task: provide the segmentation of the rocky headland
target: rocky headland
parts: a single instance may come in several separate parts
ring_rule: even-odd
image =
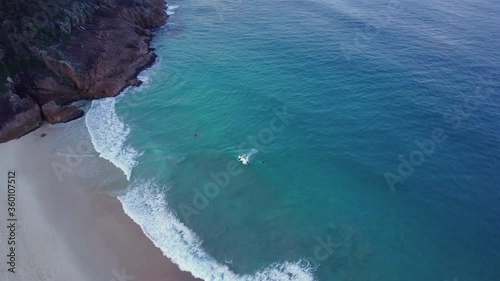
[[[14,1],[0,0],[0,71],[0,142],[4,142],[17,138],[38,128],[43,121],[53,123],[66,122],[83,116],[84,112],[79,108],[70,104],[79,100],[88,100],[116,96],[126,87],[141,85],[136,75],[155,61],[156,56],[149,44],[153,35],[152,30],[165,24],[167,17],[165,0],[18,0]]]

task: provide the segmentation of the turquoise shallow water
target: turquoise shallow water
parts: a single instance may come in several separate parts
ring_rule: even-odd
[[[186,0],[171,2],[171,17],[166,27],[158,31],[154,44],[160,59],[153,68],[144,72],[145,86],[127,91],[122,97],[94,102],[86,120],[97,150],[129,175],[131,185],[119,197],[128,213],[163,251],[184,269],[207,280],[443,280],[499,280],[500,242],[500,182],[499,85],[500,62],[499,5],[492,1],[309,1],[264,1]],[[239,155],[250,155],[249,166],[236,161]],[[106,126],[97,126],[96,120],[107,120]]]

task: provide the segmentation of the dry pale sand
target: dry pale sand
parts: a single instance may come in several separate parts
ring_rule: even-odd
[[[133,222],[124,212],[120,202],[115,198],[99,191],[126,187],[127,182],[123,173],[106,160],[101,159],[91,147],[89,136],[84,127],[83,120],[78,120],[69,124],[44,127],[20,139],[0,145],[0,235],[0,280],[15,281],[47,280],[76,281],[170,281],[197,280],[188,273],[180,271],[144,234],[138,225]],[[16,232],[16,274],[7,272],[7,223],[7,171],[16,171],[16,217],[18,218]],[[58,177],[54,167],[63,169],[65,173]],[[76,151],[77,157],[70,157]]]

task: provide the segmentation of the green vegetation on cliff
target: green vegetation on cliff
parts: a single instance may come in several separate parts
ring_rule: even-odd
[[[0,4],[0,41],[0,60],[7,65],[7,73],[3,73],[3,79],[6,75],[15,76],[19,70],[31,66],[22,62],[27,59],[33,60],[33,47],[42,50],[51,50],[50,46],[57,44],[69,38],[73,27],[81,25],[92,21],[99,1],[95,0],[18,0],[14,1],[1,1]]]
[[[138,84],[135,78],[139,71],[152,64],[156,57],[149,45],[153,35],[150,29],[164,25],[167,16],[165,11],[166,3],[162,0],[0,0],[0,60],[0,142],[16,138],[36,128],[43,119],[51,123],[64,122],[83,116],[83,110],[69,104],[77,100],[102,98],[116,95],[127,86]]]

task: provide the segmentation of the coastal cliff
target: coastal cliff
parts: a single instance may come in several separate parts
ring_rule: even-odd
[[[165,10],[166,4],[164,0],[20,0],[12,1],[0,0],[0,71],[0,142],[4,142],[17,138],[37,128],[43,120],[52,123],[66,122],[83,116],[83,111],[70,103],[79,100],[88,100],[115,96],[128,86],[135,86],[141,83],[135,78],[139,72],[153,63],[156,57],[149,45],[153,35],[151,30],[164,25],[167,17]]]

